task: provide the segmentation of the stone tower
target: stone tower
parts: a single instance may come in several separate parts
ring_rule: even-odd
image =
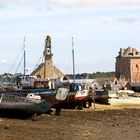
[[[39,78],[43,79],[47,79],[60,78],[65,76],[65,74],[59,70],[56,66],[53,65],[53,60],[52,56],[53,56],[51,48],[52,48],[51,43],[51,37],[48,35],[46,38],[45,43],[44,54],[43,52],[44,58],[44,62],[39,65],[38,66],[31,74],[33,76],[37,76]]]
[[[48,35],[45,41],[45,44],[44,57],[45,58],[44,63],[45,67],[44,68],[44,78],[52,78],[53,76],[53,62],[52,57],[53,55],[51,51],[51,37],[49,36]]]
[[[134,48],[129,47],[125,49],[122,49],[121,47],[119,54],[120,55],[116,57],[116,68],[115,72],[116,78],[125,77],[125,79],[131,83],[140,83],[140,52]]]

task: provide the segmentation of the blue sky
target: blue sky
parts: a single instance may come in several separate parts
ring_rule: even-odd
[[[18,63],[21,60],[17,59],[20,51],[23,45],[23,37],[26,36],[26,40],[27,62],[28,73],[30,73],[34,68],[43,52],[44,46],[44,42],[47,35],[50,35],[52,39],[52,50],[54,54],[53,59],[55,65],[59,68],[65,73],[72,73],[71,42],[71,38],[73,35],[74,39],[76,73],[88,72],[107,71],[114,71],[115,67],[115,58],[118,54],[119,48],[126,48],[129,46],[136,48],[140,51],[140,1],[138,0],[85,0],[24,0],[0,0],[0,66],[0,73],[10,72],[15,74]],[[23,72],[22,64],[17,72]],[[13,63],[15,65],[12,67]]]

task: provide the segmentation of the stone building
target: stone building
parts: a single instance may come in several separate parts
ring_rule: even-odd
[[[134,48],[128,47],[127,49],[123,49],[121,48],[119,52],[119,54],[116,58],[116,66],[115,75],[117,79],[118,77],[118,79],[122,77],[124,77],[126,81],[128,81],[132,84],[140,83],[140,52]],[[139,85],[140,87],[140,84]]]
[[[53,56],[51,48],[52,47],[51,44],[51,37],[49,36],[48,35],[45,41],[44,57],[44,63],[40,64],[31,74],[32,76],[36,76],[42,79],[49,79],[56,78],[60,78],[65,76],[63,72],[62,72],[57,68],[53,65],[53,61],[52,56]]]

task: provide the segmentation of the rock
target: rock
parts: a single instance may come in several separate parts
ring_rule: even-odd
[[[111,126],[115,127],[115,124],[111,124]]]
[[[10,127],[10,125],[8,124],[3,128],[5,129],[9,129]]]
[[[137,114],[133,114],[133,117],[137,117]]]
[[[91,136],[91,133],[89,132],[86,133],[82,136],[86,137]]]
[[[1,122],[4,120],[0,119],[0,123]]]
[[[36,113],[32,115],[31,120],[34,121],[38,121],[38,118]]]

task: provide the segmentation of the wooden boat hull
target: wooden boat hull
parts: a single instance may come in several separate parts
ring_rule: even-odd
[[[88,95],[88,91],[85,90],[77,92],[75,96],[75,100],[82,101],[86,100],[87,99],[89,94]]]
[[[5,113],[10,111],[11,112],[21,112],[27,114],[36,114],[34,113],[39,114],[48,113],[46,112],[50,110],[50,109],[49,105],[44,102],[36,103],[29,103],[13,102],[2,102],[4,103],[0,103],[0,112],[4,111]]]
[[[37,89],[28,89],[14,90],[6,90],[8,91],[4,90],[5,91],[0,90],[0,95],[3,94],[14,95],[12,94],[17,95],[22,97],[26,97],[29,93],[33,93],[37,94],[41,96],[41,99],[45,100],[49,105],[51,107],[53,107],[56,102],[55,96],[57,91],[56,89],[51,89],[39,88]]]
[[[87,98],[87,96],[78,96],[80,97],[75,97],[75,100],[80,101],[86,100]]]
[[[21,114],[26,115],[26,114],[30,115],[37,114],[37,115],[47,113],[50,109],[50,107],[45,101],[41,100],[40,96],[33,94],[27,94],[29,95],[25,97],[17,95],[11,94],[1,94],[0,99],[0,115],[3,114],[7,115],[11,114],[15,115],[14,114],[18,116]]]
[[[54,107],[54,106],[57,102],[56,97],[55,99],[56,93],[57,92],[49,92],[51,93],[45,92],[41,92],[37,94],[40,95],[42,100],[46,101],[49,105],[50,107]]]

